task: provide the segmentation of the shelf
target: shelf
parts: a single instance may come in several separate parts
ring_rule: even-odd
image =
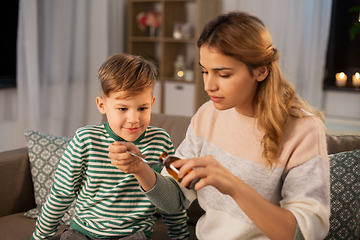
[[[356,87],[350,84],[347,85],[343,87],[333,86],[324,86],[324,90],[328,90],[337,91],[347,92],[360,93],[360,87]]]
[[[137,42],[159,42],[160,40],[160,38],[158,37],[139,37],[135,36],[137,37],[130,37],[130,41]]]
[[[149,3],[154,2],[194,2],[197,0],[130,0],[133,2],[139,3],[138,2],[142,3],[142,2],[146,3],[151,2]]]
[[[161,77],[163,78],[159,78],[159,80],[164,81],[170,82],[185,83],[194,83],[194,80],[188,81],[190,80],[180,79],[165,77]]]
[[[170,109],[181,114],[192,115],[204,103],[208,100],[208,96],[204,90],[201,69],[198,64],[199,62],[199,50],[196,45],[197,39],[206,23],[220,13],[220,0],[129,0],[128,9],[127,52],[130,54],[139,55],[156,63],[159,71],[157,84],[156,97],[161,103],[159,108],[161,113],[169,113]],[[154,11],[161,12],[161,23],[160,27],[156,29],[155,36],[151,38],[149,28],[146,26],[145,31],[140,29],[136,19],[139,13],[147,13]],[[185,64],[185,76],[191,76],[192,80],[178,79],[174,78],[175,67],[174,63],[179,55],[184,56]],[[186,99],[188,102],[180,101],[176,98],[172,98],[169,94],[166,89],[171,89],[174,93],[179,94],[180,99]],[[179,35],[183,38],[173,38],[174,30],[180,25]],[[174,102],[166,102],[170,100]]]
[[[170,37],[166,37],[162,39],[165,42],[170,42],[168,43],[172,42],[185,43],[194,43],[198,40],[194,38],[184,38],[178,39]]]
[[[159,1],[168,2],[196,2],[196,0],[161,0]]]
[[[160,42],[177,43],[194,43],[198,40],[194,38],[184,38],[178,39],[170,37],[154,37],[132,36],[134,37],[130,37],[130,40],[134,42]]]

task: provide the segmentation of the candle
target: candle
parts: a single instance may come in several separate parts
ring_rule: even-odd
[[[341,73],[338,73],[335,75],[336,79],[336,85],[340,87],[343,86],[345,86],[346,85],[347,77],[345,73],[343,72],[339,72]]]
[[[356,72],[352,77],[352,81],[354,86],[360,86],[360,76],[359,72]]]

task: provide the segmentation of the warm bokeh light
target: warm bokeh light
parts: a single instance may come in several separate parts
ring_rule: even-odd
[[[346,85],[347,77],[345,73],[343,72],[339,72],[341,73],[338,73],[335,75],[336,79],[336,85],[339,86],[344,86]]]
[[[359,72],[356,72],[352,77],[352,81],[354,86],[360,86],[360,76]]]

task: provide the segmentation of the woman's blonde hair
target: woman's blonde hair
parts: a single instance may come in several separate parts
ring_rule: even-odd
[[[269,167],[272,167],[277,161],[276,157],[279,145],[282,141],[284,125],[290,115],[299,118],[309,115],[304,112],[304,110],[324,120],[323,114],[318,110],[313,108],[302,98],[296,94],[295,89],[291,82],[284,78],[278,62],[279,57],[279,53],[273,45],[271,36],[263,22],[258,18],[246,12],[231,12],[220,15],[206,25],[205,26],[201,35],[197,42],[199,48],[204,44],[217,49],[223,54],[245,63],[251,75],[253,74],[253,70],[262,66],[267,66],[269,73],[265,80],[258,83],[257,90],[254,99],[253,104],[258,120],[259,127],[265,132],[262,141],[264,158],[268,160]]]

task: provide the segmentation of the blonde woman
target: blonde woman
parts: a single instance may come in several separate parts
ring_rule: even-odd
[[[244,12],[232,12],[218,16],[206,25],[198,41],[200,52],[200,65],[202,69],[205,89],[211,100],[204,104],[193,117],[184,140],[177,150],[175,155],[184,160],[173,163],[175,167],[180,169],[179,177],[183,179],[180,185],[163,171],[163,175],[152,172],[144,173],[148,166],[139,162],[124,163],[122,167],[126,169],[132,166],[133,173],[152,202],[162,210],[169,213],[186,209],[196,197],[205,213],[197,223],[196,234],[199,239],[293,239],[302,235],[306,239],[323,239],[327,234],[329,227],[330,206],[329,165],[327,155],[325,132],[321,113],[310,106],[296,94],[293,85],[283,77],[278,62],[279,54],[265,25],[256,17]],[[110,158],[121,158],[123,149],[110,145]],[[200,181],[196,183],[194,191],[185,188],[191,181],[200,177]],[[134,146],[127,145],[131,150]]]

